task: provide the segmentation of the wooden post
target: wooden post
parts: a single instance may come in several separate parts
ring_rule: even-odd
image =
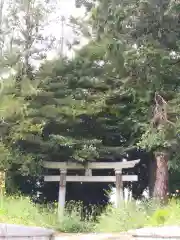
[[[119,207],[121,202],[123,199],[123,188],[122,173],[122,169],[115,169],[116,181],[116,206]]]
[[[65,204],[66,190],[66,175],[67,171],[63,169],[60,169],[60,177],[59,192],[58,207],[58,217],[60,221],[63,216]]]
[[[85,176],[92,176],[92,169],[86,169],[85,172]]]
[[[0,171],[0,197],[3,197],[5,193],[5,171]]]

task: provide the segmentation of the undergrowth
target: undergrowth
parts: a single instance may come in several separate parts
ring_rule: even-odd
[[[134,201],[126,203],[122,202],[119,208],[115,208],[111,206],[108,206],[99,217],[96,217],[98,209],[92,205],[90,213],[85,211],[81,203],[76,203],[72,202],[67,204],[66,209],[64,213],[64,217],[59,221],[57,217],[57,204],[44,206],[36,205],[29,200],[31,199],[20,196],[6,196],[0,199],[0,222],[2,223],[21,224],[29,226],[39,226],[54,229],[61,232],[79,233],[80,232],[86,233],[87,232],[123,232],[132,229],[141,228],[147,226],[154,226],[177,225],[180,221],[180,201],[176,200],[170,200],[166,206],[161,206],[150,201],[138,204]]]

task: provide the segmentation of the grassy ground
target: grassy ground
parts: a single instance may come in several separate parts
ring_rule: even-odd
[[[82,209],[81,204],[76,203],[72,203],[68,204],[65,213],[64,219],[58,222],[57,213],[57,209],[56,204],[47,206],[42,206],[36,205],[31,202],[29,198],[16,196],[6,196],[0,199],[0,222],[2,223],[21,224],[31,226],[37,226],[51,228],[59,231],[66,232],[91,232],[94,227],[95,223],[91,218],[91,215],[86,214],[86,218],[82,220]]]
[[[55,205],[51,206],[41,207],[32,203],[28,198],[22,197],[5,197],[0,199],[0,222],[19,224],[34,226],[39,226],[51,228],[64,232],[122,232],[126,231],[130,229],[140,228],[146,226],[175,225],[179,224],[180,220],[180,202],[176,200],[169,201],[169,204],[164,207],[160,207],[160,206],[154,203],[150,202],[143,203],[138,206],[135,202],[123,203],[121,204],[120,208],[116,209],[110,206],[95,220],[94,217],[94,212],[96,212],[96,209],[82,219],[82,208],[81,204],[77,204],[71,203],[67,206],[64,218],[59,222],[57,219],[57,213]]]

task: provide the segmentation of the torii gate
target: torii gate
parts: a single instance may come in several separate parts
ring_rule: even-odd
[[[121,162],[88,162],[85,166],[79,163],[69,162],[44,162],[44,167],[50,169],[59,169],[60,171],[60,175],[58,176],[52,175],[48,175],[44,176],[44,181],[47,182],[59,182],[59,187],[58,210],[58,217],[62,217],[64,211],[66,191],[66,182],[112,182],[116,183],[116,195],[117,205],[120,205],[119,204],[123,198],[123,182],[130,181],[130,182],[139,180],[137,175],[122,175],[122,169],[127,169],[132,168],[137,164],[139,163],[140,159],[137,160]],[[113,176],[93,176],[92,173],[92,169],[114,169],[115,171],[115,175]],[[67,170],[82,170],[82,168],[85,172],[85,176],[71,176],[67,175]]]

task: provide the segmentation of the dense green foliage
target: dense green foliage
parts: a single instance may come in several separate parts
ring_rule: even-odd
[[[179,90],[178,86],[179,78],[179,63],[178,59],[179,51],[179,28],[177,27],[178,21],[178,10],[179,5],[174,2],[168,1],[159,2],[149,1],[133,1],[135,2],[122,1],[119,3],[115,1],[100,1],[99,7],[93,11],[93,15],[95,30],[98,27],[97,31],[99,38],[108,38],[108,59],[111,57],[114,68],[117,78],[120,78],[121,85],[119,87],[120,92],[127,91],[126,96],[131,96],[129,103],[126,107],[126,112],[130,119],[131,124],[136,128],[131,127],[132,132],[139,133],[133,137],[140,146],[148,150],[155,150],[159,148],[174,148],[179,139],[176,135],[179,128],[179,119],[177,118],[179,109]],[[153,128],[151,122],[154,102],[154,96],[156,92],[162,96],[168,104],[167,115],[169,121],[166,125],[163,121],[157,129]],[[133,104],[133,111],[128,112],[130,104]],[[169,124],[171,120],[173,124]]]
[[[0,115],[2,122],[0,126],[1,142],[0,146],[1,164],[1,169],[33,175],[40,173],[43,160],[52,161],[79,161],[83,163],[87,161],[108,160],[120,160],[130,149],[137,148],[140,152],[142,148],[149,153],[161,149],[167,149],[172,154],[169,163],[172,168],[178,168],[179,164],[179,109],[180,104],[179,87],[180,64],[179,59],[179,6],[176,2],[165,0],[161,2],[147,1],[132,1],[98,0],[96,5],[90,1],[77,1],[79,5],[85,4],[90,14],[90,18],[79,27],[79,31],[89,30],[89,43],[75,53],[75,58],[69,59],[60,57],[56,60],[44,61],[38,69],[31,63],[38,59],[43,60],[53,40],[50,36],[44,39],[40,32],[45,24],[45,17],[48,12],[47,8],[42,5],[37,5],[30,1],[18,2],[14,5],[16,11],[10,8],[8,13],[11,17],[8,23],[19,33],[19,38],[13,35],[11,43],[5,44],[6,38],[0,43],[6,46],[1,53],[1,69],[10,74],[8,80],[2,82],[10,82],[10,86],[3,85],[1,93],[1,110]],[[155,119],[158,112],[162,115],[162,111],[156,111],[155,93],[159,94],[166,103],[165,119]],[[25,13],[23,19],[26,27],[19,25],[18,9]],[[39,50],[34,43],[43,42],[44,49]],[[8,21],[1,18],[1,25],[5,28],[3,24]],[[14,70],[13,75],[7,69]],[[32,13],[36,17],[31,19]],[[40,12],[39,18],[36,12]]]

